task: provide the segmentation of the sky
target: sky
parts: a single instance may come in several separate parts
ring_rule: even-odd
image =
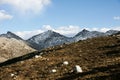
[[[41,33],[48,30],[52,30],[60,33],[67,36],[73,36],[79,32],[83,29],[86,29],[91,31],[96,30],[94,31],[99,31],[104,32],[111,29],[118,30],[120,30],[120,0],[0,0],[0,34],[5,33],[8,31],[10,31],[25,39],[27,39],[34,35]]]

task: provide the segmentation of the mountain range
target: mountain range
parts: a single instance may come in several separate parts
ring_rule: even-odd
[[[80,40],[84,40],[90,38],[104,36],[110,35],[120,32],[116,30],[110,30],[104,33],[103,32],[93,31],[89,31],[85,29],[84,29],[81,31],[73,37],[67,37],[51,30],[49,30],[45,32],[38,34],[34,36],[33,36],[27,40],[25,40],[21,38],[13,33],[9,31],[5,34],[1,34],[0,37],[12,38],[16,38],[15,39],[24,41],[26,44],[33,48],[37,50],[41,50],[49,47],[63,44],[68,44],[74,42],[76,42]]]
[[[53,46],[64,44],[68,44],[74,42],[76,42],[80,40],[84,40],[90,38],[104,36],[110,35],[120,32],[116,30],[110,30],[105,33],[96,31],[89,31],[85,29],[81,31],[73,37],[67,37],[56,32],[49,30],[43,33],[36,35],[32,37],[27,40],[26,40],[31,46],[32,47],[38,50],[39,50]]]
[[[0,64],[0,80],[120,80],[120,33],[118,33],[113,35],[107,36],[97,37],[80,41],[73,43],[69,44],[65,44],[58,46],[51,47],[40,51],[36,51],[32,53],[27,54],[4,62]],[[77,72],[76,69],[76,64],[78,67],[79,65],[82,70],[82,72]],[[64,63],[67,62],[67,64]]]

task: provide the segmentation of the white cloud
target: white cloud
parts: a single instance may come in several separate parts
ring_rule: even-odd
[[[105,32],[111,29],[112,28],[101,27],[103,28],[95,28],[87,29],[91,31],[96,31]]]
[[[43,27],[41,29],[32,31],[27,31],[19,32],[15,32],[16,34],[24,39],[27,39],[35,35],[39,34],[48,30],[51,30],[59,33],[66,36],[71,37],[72,37],[82,30],[85,29],[89,30],[90,31],[96,31],[105,32],[112,29],[113,30],[120,30],[120,29],[119,25],[118,27],[106,28],[108,27],[104,28],[106,27],[100,28],[81,28],[78,26],[69,25],[71,26],[65,26],[54,28],[49,25],[43,25]]]
[[[46,30],[44,31],[49,30],[51,30],[62,34],[68,36],[72,36],[81,30],[79,26],[75,26],[71,25],[67,26],[62,26],[57,28],[53,28],[49,25],[43,25],[42,30]]]
[[[20,11],[20,12],[25,14],[26,13],[30,12],[31,13],[38,13],[42,11],[44,7],[50,4],[51,2],[51,0],[0,0],[0,4],[6,4],[10,6],[18,11]]]
[[[100,28],[102,29],[98,29],[102,32],[105,32],[112,29],[108,28]],[[98,31],[99,30],[97,30],[97,31]]]
[[[112,18],[115,20],[120,20],[120,16],[116,16]]]
[[[72,36],[76,34],[81,30],[79,26],[71,26],[73,25],[69,26],[65,26],[56,28],[54,28],[49,25],[43,25],[43,27],[41,29],[32,31],[24,31],[20,32],[22,31],[16,32],[15,31],[16,34],[24,39],[27,39],[35,35],[39,34],[48,30],[51,30],[59,33],[63,35],[70,36]]]
[[[120,26],[116,26],[118,27],[113,27],[114,30],[119,30],[120,32]]]
[[[87,30],[94,31],[105,32],[109,30],[119,30],[120,32],[120,26],[116,26],[114,27],[107,27],[95,28],[87,28]]]
[[[41,30],[35,30],[33,31],[24,31],[20,32],[19,30],[19,32],[15,32],[15,34],[16,34],[22,38],[25,39],[27,39],[31,37],[40,33],[45,32]]]
[[[0,21],[10,19],[14,18],[12,17],[14,16],[7,14],[7,12],[5,10],[0,10]]]
[[[55,31],[64,35],[68,36],[72,36],[79,32],[81,29],[79,26],[75,26],[72,25],[68,26],[63,26],[58,28],[53,31]]]

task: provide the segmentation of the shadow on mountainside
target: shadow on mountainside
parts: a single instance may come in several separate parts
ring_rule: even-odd
[[[19,57],[13,58],[1,63],[0,62],[0,67],[5,66],[16,63],[16,62],[23,61],[29,59],[30,59],[36,55],[41,55],[41,53],[46,53],[50,52],[54,50],[59,50],[63,48],[64,47],[58,46],[54,46],[56,47],[52,47],[39,51],[32,52]]]
[[[4,62],[0,63],[0,67],[9,65],[17,62],[29,59],[35,56],[35,55],[39,55],[41,53],[37,51],[34,52],[30,53],[29,53],[25,55],[11,59]]]
[[[120,55],[120,42],[119,44],[109,45],[102,47],[97,48],[100,50],[109,50],[103,54],[105,54],[109,57],[119,57]]]
[[[114,64],[116,65],[111,65],[105,66],[94,68],[90,71],[85,72],[81,73],[72,73],[74,72],[70,73],[66,73],[62,75],[66,75],[64,77],[56,79],[59,80],[78,80],[79,79],[84,80],[82,78],[86,78],[85,77],[87,78],[85,80],[119,80],[120,78],[119,74],[120,76],[120,72],[119,68],[120,64]],[[98,73],[107,73],[107,75],[102,75]],[[92,76],[95,75],[97,76]]]

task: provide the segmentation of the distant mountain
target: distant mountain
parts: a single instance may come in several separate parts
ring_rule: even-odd
[[[101,36],[105,36],[106,34],[101,32],[95,31],[89,31],[85,29],[82,30],[82,31],[77,34],[73,37],[75,41],[83,40],[89,38],[97,37]]]
[[[31,44],[31,48],[32,47],[38,50],[39,50],[50,47],[51,46],[60,45],[65,43],[69,43],[73,41],[72,38],[69,38],[60,34],[50,30],[49,30],[45,32],[34,36],[27,40],[27,42]]]
[[[120,31],[116,30],[110,30],[105,33],[108,35],[112,35],[117,33],[120,32]]]
[[[5,34],[1,34],[0,37],[13,38],[17,39],[18,40],[24,40],[22,38],[13,33],[9,31]]]
[[[28,53],[35,51],[36,50],[32,48],[25,43],[25,42],[21,40],[17,40],[19,37],[17,39],[13,38],[0,37],[0,62],[3,62],[9,59],[15,58],[16,57],[21,56]]]
[[[96,31],[89,31],[85,29],[84,29],[81,31],[73,37],[67,37],[65,36],[50,30],[49,30],[45,32],[34,36],[27,40],[26,40],[30,45],[32,47],[38,50],[39,50],[53,46],[60,45],[65,43],[69,43],[76,42],[80,40],[84,40],[88,38],[98,37],[103,36],[111,35],[116,33],[119,31],[114,30],[110,30],[105,33]]]

